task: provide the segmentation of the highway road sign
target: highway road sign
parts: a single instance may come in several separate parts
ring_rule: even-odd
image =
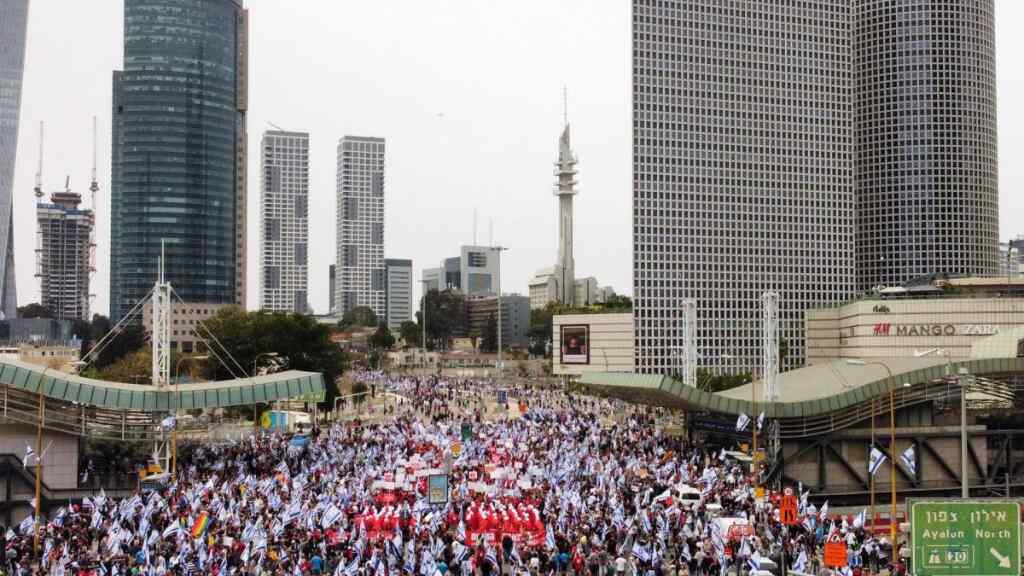
[[[912,567],[915,576],[1019,576],[1021,569],[1021,525],[1020,502],[1014,500],[976,499],[934,500],[910,500],[911,521]]]

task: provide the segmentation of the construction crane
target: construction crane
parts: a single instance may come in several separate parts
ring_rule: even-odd
[[[89,248],[89,256],[90,274],[94,276],[96,271],[96,251],[97,247],[96,234],[96,230],[98,219],[98,214],[97,195],[99,188],[97,173],[97,117],[93,116],[92,136],[93,140],[93,153],[92,162],[91,183],[89,188],[91,195],[90,203],[92,210],[92,229]],[[90,300],[95,299],[95,294],[89,294]]]
[[[43,156],[44,132],[44,122],[40,121],[39,142],[39,146],[38,167],[35,179],[35,183],[34,194],[37,199],[41,199],[44,195],[42,184]]]

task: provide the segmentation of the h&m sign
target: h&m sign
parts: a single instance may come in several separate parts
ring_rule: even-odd
[[[879,336],[987,336],[999,333],[999,326],[990,324],[967,324],[963,325],[945,324],[902,324],[878,323],[873,326],[872,336]]]

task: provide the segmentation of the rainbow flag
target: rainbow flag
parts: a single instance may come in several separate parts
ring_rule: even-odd
[[[200,538],[205,532],[209,526],[210,520],[208,512],[204,511],[198,517],[194,523],[191,530],[191,536],[194,540]]]

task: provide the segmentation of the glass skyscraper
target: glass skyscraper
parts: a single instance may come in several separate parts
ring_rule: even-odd
[[[247,63],[247,13],[240,0],[124,0],[124,70],[114,72],[112,176],[111,269],[111,317],[118,320],[147,295],[157,277],[158,261],[164,245],[166,276],[182,299],[189,303],[244,304],[245,246]]]
[[[863,291],[880,286],[896,286],[922,275],[937,273],[984,276],[999,272],[999,212],[998,157],[996,104],[994,6],[992,0],[921,0],[895,3],[887,0],[854,0],[853,31],[855,93],[857,234],[857,288]]]
[[[17,310],[13,240],[12,193],[17,143],[21,93],[25,54],[25,42],[28,13],[28,0],[1,0],[0,5],[0,310],[6,318],[14,318]]]

